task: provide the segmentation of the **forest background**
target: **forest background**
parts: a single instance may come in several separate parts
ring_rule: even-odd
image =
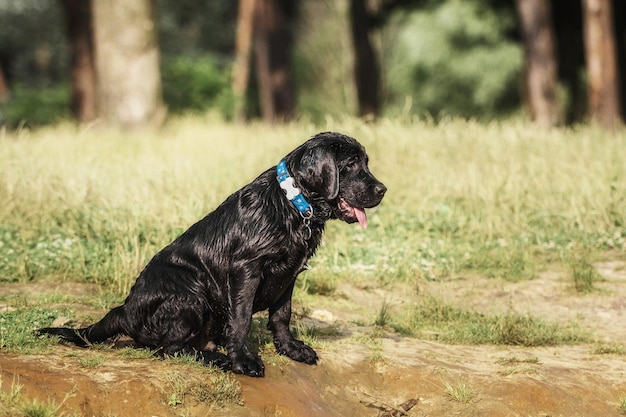
[[[86,0],[0,0],[0,123],[10,127],[53,123],[65,118],[127,126],[159,125],[167,115],[185,112],[216,113],[228,121],[261,118],[266,121],[308,120],[321,121],[328,115],[357,115],[363,117],[416,117],[436,120],[450,116],[484,121],[519,116],[529,118],[541,125],[550,126],[595,121],[610,127],[623,121],[626,80],[626,6],[616,0],[517,0],[337,0],[243,0],[236,2],[189,0],[150,0],[93,2]]]

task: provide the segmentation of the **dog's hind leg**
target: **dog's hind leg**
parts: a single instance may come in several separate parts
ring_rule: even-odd
[[[232,366],[230,359],[224,354],[220,352],[216,351],[199,351],[192,348],[184,348],[183,352],[192,356],[199,362],[200,362],[206,366],[219,368],[224,371],[231,370]]]

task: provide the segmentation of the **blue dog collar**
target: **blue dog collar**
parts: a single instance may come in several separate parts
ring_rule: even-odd
[[[281,188],[285,192],[287,199],[291,201],[296,207],[303,217],[310,218],[313,212],[313,208],[301,193],[300,189],[295,186],[293,177],[291,177],[288,171],[285,160],[281,160],[276,167],[277,180]]]

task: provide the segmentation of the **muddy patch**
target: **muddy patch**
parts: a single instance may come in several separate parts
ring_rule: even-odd
[[[358,335],[371,333],[371,328],[355,322],[371,323],[383,300],[393,306],[401,306],[417,295],[409,289],[369,289],[341,283],[335,300],[321,300],[319,305],[307,306],[319,326],[334,326],[340,329],[340,336],[321,337],[322,347],[317,349],[322,361],[316,366],[307,366],[289,361],[267,362],[266,378],[235,377],[241,389],[241,402],[221,405],[188,401],[183,405],[172,402],[172,386],[167,377],[182,364],[152,359],[126,360],[113,352],[97,352],[107,360],[96,368],[82,367],[77,359],[91,351],[62,346],[45,355],[13,355],[0,352],[1,390],[6,393],[16,384],[22,385],[22,394],[26,399],[63,404],[58,412],[86,416],[294,416],[378,416],[391,412],[410,399],[417,403],[407,414],[413,416],[620,416],[620,401],[626,394],[626,356],[622,354],[599,354],[589,345],[532,348],[487,346],[456,346],[400,337],[392,333],[382,332],[375,356],[370,345],[359,342]],[[422,286],[421,291],[442,297],[451,303],[487,313],[513,311],[556,322],[574,321],[600,340],[622,343],[626,341],[626,269],[623,261],[597,265],[604,279],[592,294],[577,294],[560,272],[548,272],[533,280],[513,283],[494,279],[468,278],[429,283]],[[98,289],[91,286],[76,289],[66,288],[3,286],[2,290],[24,295],[54,292],[96,294]]]

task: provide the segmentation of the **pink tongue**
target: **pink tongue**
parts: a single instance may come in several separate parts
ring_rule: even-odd
[[[358,221],[363,230],[367,228],[367,218],[366,214],[364,210],[360,208],[354,207],[354,211]]]

